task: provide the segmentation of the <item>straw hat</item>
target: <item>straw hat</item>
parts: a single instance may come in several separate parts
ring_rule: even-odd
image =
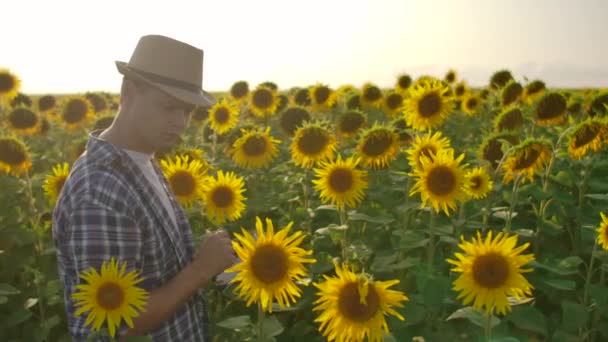
[[[171,38],[159,35],[149,35],[141,37],[128,63],[115,61],[119,72],[129,78],[147,83],[184,102],[198,106],[209,107],[215,103],[214,97],[202,89],[203,59],[204,54],[202,50]]]

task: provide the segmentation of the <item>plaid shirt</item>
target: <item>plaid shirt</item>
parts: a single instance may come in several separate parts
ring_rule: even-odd
[[[100,271],[102,263],[112,257],[127,264],[127,270],[138,270],[144,279],[138,286],[150,290],[160,287],[174,277],[193,258],[194,250],[191,229],[187,218],[156,163],[154,167],[166,189],[175,212],[178,224],[176,228],[153,187],[141,173],[137,165],[125,152],[98,138],[99,130],[90,134],[85,153],[76,161],[60,195],[53,214],[53,234],[57,252],[59,273],[63,282],[69,330],[75,341],[84,341],[91,332],[91,326],[85,326],[86,313],[75,318],[74,301],[70,298],[81,281],[80,273],[92,267]],[[156,341],[205,341],[203,331],[207,332],[202,291],[198,290],[168,321],[149,334]],[[126,325],[123,320],[118,332],[126,331]]]

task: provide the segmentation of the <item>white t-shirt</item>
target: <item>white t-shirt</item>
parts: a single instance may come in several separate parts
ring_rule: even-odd
[[[121,149],[128,154],[137,165],[156,191],[162,203],[169,214],[170,218],[175,226],[177,226],[176,216],[164,186],[161,182],[154,169],[151,161],[153,157],[153,154],[147,154],[131,150]]]

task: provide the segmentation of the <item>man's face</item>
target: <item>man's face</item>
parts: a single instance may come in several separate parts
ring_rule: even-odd
[[[187,127],[194,106],[176,99],[159,90],[149,87],[143,89],[140,87],[135,89],[135,95],[133,98],[130,125],[133,131],[134,135],[142,149],[146,150],[151,153],[161,150],[165,150],[178,143],[181,135]]]

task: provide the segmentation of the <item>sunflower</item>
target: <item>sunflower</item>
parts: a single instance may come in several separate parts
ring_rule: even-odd
[[[566,119],[567,102],[564,96],[556,92],[547,92],[538,101],[534,110],[535,121],[538,125],[547,126],[562,123]]]
[[[301,290],[296,284],[309,274],[304,264],[317,262],[308,256],[312,255],[312,250],[305,250],[300,246],[306,236],[299,230],[288,236],[294,222],[288,223],[284,228],[275,233],[272,220],[266,217],[266,230],[264,230],[262,220],[256,216],[256,239],[242,227],[242,234],[236,233],[234,234],[238,241],[232,241],[235,252],[242,261],[226,270],[226,272],[237,272],[237,275],[229,283],[239,283],[235,290],[240,298],[245,298],[247,307],[256,301],[265,312],[272,312],[272,303],[276,300],[281,308],[291,306],[301,294]]]
[[[224,172],[218,170],[216,178],[212,177],[207,177],[203,186],[203,198],[205,205],[205,209],[208,219],[216,224],[224,224],[226,220],[233,221],[241,217],[241,215],[245,208],[243,201],[246,199],[242,194],[245,190],[245,186],[243,178],[238,176],[232,172]]]
[[[404,96],[400,93],[394,90],[391,90],[384,95],[383,100],[383,108],[385,113],[392,117],[396,117],[400,113],[403,102]]]
[[[464,189],[467,194],[472,198],[477,199],[481,199],[487,197],[488,193],[493,189],[493,182],[490,176],[485,168],[481,167],[477,167],[466,172],[465,177],[466,183]]]
[[[444,78],[444,81],[449,84],[456,82],[457,78],[457,74],[455,70],[450,69],[446,74]]]
[[[350,93],[354,93],[358,91],[357,90],[356,87],[351,84],[345,84],[337,88],[336,93],[337,98],[342,98],[346,95]]]
[[[41,119],[41,123],[37,132],[35,133],[42,136],[43,135],[44,135],[50,130],[51,126],[49,121],[46,117],[42,117]]]
[[[75,131],[85,126],[88,122],[93,116],[93,106],[86,98],[82,97],[72,97],[68,98],[64,105],[63,109],[61,113],[61,119],[62,123],[66,126],[68,130]]]
[[[364,111],[358,110],[349,110],[344,113],[338,118],[337,127],[337,133],[342,136],[348,137],[352,137],[356,135],[367,123],[367,117]]]
[[[18,92],[18,93],[10,102],[10,106],[14,108],[15,107],[20,107],[18,106],[30,108],[32,104],[32,102],[31,98],[27,95],[20,92]]]
[[[454,253],[457,260],[449,259],[445,260],[454,266],[451,271],[462,273],[453,283],[453,289],[460,292],[458,298],[463,300],[464,305],[472,304],[475,308],[484,309],[489,313],[495,312],[499,314],[505,314],[512,310],[507,297],[513,297],[520,299],[531,295],[532,286],[522,274],[533,270],[521,268],[535,259],[533,254],[520,254],[529,247],[529,242],[517,247],[518,235],[509,236],[501,232],[493,238],[493,232],[489,230],[484,241],[478,230],[476,239],[471,242],[467,241],[461,236],[460,248],[464,253]]]
[[[224,134],[235,126],[237,122],[238,110],[234,105],[230,103],[223,98],[217,102],[209,109],[210,125],[215,132],[219,134]]]
[[[498,90],[505,86],[509,81],[513,80],[513,76],[509,70],[503,70],[505,69],[497,71],[491,76],[490,81],[490,86],[489,84],[490,89],[494,90]]]
[[[230,91],[230,96],[232,100],[238,103],[242,103],[246,100],[249,93],[249,86],[247,81],[242,80],[236,82],[231,86]]]
[[[88,284],[79,284],[75,287],[79,290],[71,295],[75,305],[79,309],[75,312],[75,316],[79,316],[84,313],[89,312],[85,323],[87,325],[93,323],[93,330],[99,330],[106,320],[111,338],[115,336],[116,328],[120,326],[122,319],[133,329],[133,319],[145,310],[146,301],[150,295],[145,289],[135,286],[143,280],[137,271],[126,272],[126,262],[122,264],[112,258],[109,262],[104,261],[99,272],[93,267],[83,272],[80,277]]]
[[[193,124],[194,123],[199,124],[203,122],[209,118],[209,107],[205,107],[197,106],[193,111],[191,116]]]
[[[17,139],[12,137],[4,137],[0,139],[0,171],[3,171],[8,174],[12,174],[18,176],[31,169],[32,163],[27,148],[24,143]]]
[[[307,88],[301,88],[296,90],[293,96],[293,103],[300,106],[305,107],[309,107],[312,103],[312,101],[310,97],[309,89]]]
[[[450,113],[453,107],[451,98],[444,96],[449,91],[448,87],[443,85],[440,81],[434,80],[427,82],[423,82],[412,87],[409,92],[409,96],[404,101],[404,112],[407,123],[416,130],[424,131],[442,125]]]
[[[507,131],[516,131],[523,126],[523,115],[521,111],[518,107],[511,107],[504,110],[495,118],[494,123],[495,130],[498,132]]]
[[[111,126],[115,118],[115,114],[108,114],[98,118],[95,122],[93,126],[93,130],[103,130]]]
[[[162,170],[176,197],[183,206],[188,207],[201,198],[206,170],[201,162],[196,160],[192,160],[187,156],[182,156],[178,155],[173,158],[161,159]]]
[[[588,115],[592,117],[599,115],[605,116],[608,112],[608,91],[602,91],[596,96],[592,99],[588,111]]]
[[[503,165],[503,169],[505,172],[503,180],[506,183],[515,179],[515,177],[519,175],[526,176],[528,180],[532,181],[536,172],[541,170],[546,162],[550,159],[552,154],[551,147],[547,142],[537,139],[529,138],[524,141],[515,147],[513,151],[508,156]]]
[[[278,89],[278,85],[275,82],[271,81],[265,81],[261,83],[260,82],[260,86],[263,86],[271,89],[275,91],[279,90]]]
[[[365,106],[369,108],[373,108],[381,106],[383,95],[381,89],[377,86],[371,82],[367,82],[362,86],[361,93],[361,103]]]
[[[63,186],[69,175],[69,168],[70,168],[68,163],[64,163],[62,164],[57,164],[53,169],[53,174],[46,175],[44,182],[42,186],[45,194],[49,200],[52,206],[56,201],[63,187]]]
[[[18,95],[19,90],[21,86],[21,81],[15,74],[11,73],[8,69],[0,68],[0,102],[9,103],[12,99]]]
[[[361,158],[362,164],[367,167],[376,169],[387,167],[391,161],[395,159],[398,151],[399,151],[399,138],[396,132],[391,127],[384,125],[374,124],[374,126],[363,131],[360,136],[358,144],[356,148],[357,153]]]
[[[361,95],[357,93],[351,93],[346,102],[346,108],[350,110],[356,110],[361,109],[362,106],[361,101]]]
[[[567,109],[568,114],[572,116],[580,116],[582,112],[583,108],[583,100],[579,98],[574,98],[569,101],[569,103]]]
[[[276,145],[279,143],[279,140],[273,138],[270,134],[270,127],[268,127],[263,131],[256,129],[242,131],[241,137],[236,140],[233,145],[233,150],[232,159],[239,167],[246,168],[260,168],[270,164],[278,153],[278,149]]]
[[[278,103],[276,111],[276,113],[279,113],[283,111],[289,104],[289,99],[287,95],[283,94],[279,94],[278,97]]]
[[[410,75],[406,74],[402,74],[398,76],[395,86],[395,90],[401,93],[406,93],[411,85],[412,83],[412,79]]]
[[[528,104],[530,104],[534,102],[540,95],[542,95],[546,88],[545,83],[541,80],[535,80],[526,85],[523,91],[523,97]]]
[[[291,137],[294,135],[297,128],[303,125],[307,121],[311,120],[311,116],[309,112],[305,107],[295,105],[289,107],[284,111],[281,114],[279,122],[280,126],[284,133]]]
[[[188,157],[190,161],[199,161],[203,164],[203,168],[207,170],[211,168],[211,164],[210,166],[205,158],[203,150],[199,148],[189,147],[184,147],[175,151],[175,155],[180,155],[183,157],[187,156]]]
[[[317,110],[326,110],[334,106],[336,99],[336,93],[329,86],[319,83],[309,88],[309,96],[311,100],[313,107]]]
[[[55,108],[57,102],[55,97],[51,95],[45,95],[41,97],[40,97],[37,102],[39,111],[42,112],[47,112]]]
[[[368,184],[366,171],[357,169],[360,159],[352,157],[343,160],[340,154],[335,161],[327,162],[321,162],[319,168],[315,168],[316,179],[312,181],[316,190],[320,193],[321,200],[325,203],[330,203],[335,205],[339,208],[343,208],[346,206],[355,207],[363,200]]]
[[[412,146],[406,152],[408,155],[409,164],[412,169],[422,169],[422,158],[423,156],[432,160],[436,154],[445,149],[451,149],[450,145],[450,141],[448,137],[442,137],[442,132],[436,132],[432,135],[430,132],[423,135],[416,136]]]
[[[598,234],[597,241],[603,249],[608,250],[608,218],[603,214],[605,213],[600,213],[602,221],[596,231]]]
[[[476,95],[472,93],[468,93],[464,98],[461,104],[462,110],[467,114],[471,116],[476,115],[477,111],[481,104],[481,100],[478,95]]]
[[[505,107],[517,102],[522,94],[523,92],[523,88],[520,83],[519,83],[511,79],[501,90],[500,97],[502,106]]]
[[[393,127],[399,138],[399,144],[402,146],[407,146],[411,144],[414,139],[411,133],[411,127],[408,126],[406,121],[404,117],[400,117],[391,121],[390,124]]]
[[[453,89],[453,95],[456,99],[460,99],[461,100],[469,93],[469,89],[467,85],[464,81],[461,81],[456,84]]]
[[[491,167],[495,170],[497,168],[504,155],[502,147],[506,142],[506,144],[515,145],[519,143],[519,137],[515,133],[511,132],[498,132],[490,135],[485,138],[480,146],[479,151],[479,155],[480,159],[485,160],[490,163]]]
[[[313,284],[318,290],[317,294],[318,298],[314,303],[313,311],[321,311],[315,321],[320,324],[319,331],[330,341],[360,341],[381,342],[389,331],[385,316],[392,315],[403,321],[403,317],[394,307],[403,307],[403,302],[409,300],[401,291],[388,289],[401,281],[397,280],[378,281],[365,274],[356,274],[346,264],[340,265],[335,263],[336,276],[330,277],[324,274],[324,282]]]
[[[604,145],[607,135],[606,121],[595,118],[588,118],[588,119],[578,124],[570,134],[570,137],[568,151],[572,158],[581,159],[586,155],[589,150],[596,152],[600,150]]]
[[[40,128],[41,122],[40,117],[36,113],[29,109],[25,107],[18,107],[11,110],[8,114],[6,119],[8,126],[12,132],[16,133],[19,135],[32,135],[38,132]]]
[[[248,108],[254,115],[258,117],[262,117],[269,116],[275,113],[277,108],[279,104],[279,99],[277,91],[267,86],[259,85],[249,94],[249,103]]]
[[[450,215],[449,209],[455,210],[456,206],[456,201],[462,201],[467,197],[463,187],[466,184],[464,168],[466,164],[460,165],[464,157],[464,153],[455,159],[453,149],[442,149],[432,159],[425,157],[421,157],[422,167],[414,169],[414,172],[409,175],[416,177],[416,182],[410,192],[410,197],[419,192],[421,195],[422,206],[426,206],[428,201],[437,214],[442,209],[446,215]]]
[[[329,128],[327,123],[323,121],[310,121],[305,123],[297,129],[290,145],[291,156],[296,165],[306,168],[310,168],[319,162],[333,159],[337,144],[335,136]]]
[[[85,93],[85,98],[92,104],[94,113],[100,113],[106,110],[108,107],[107,103],[104,97],[103,98],[100,94],[88,92],[89,93]]]

